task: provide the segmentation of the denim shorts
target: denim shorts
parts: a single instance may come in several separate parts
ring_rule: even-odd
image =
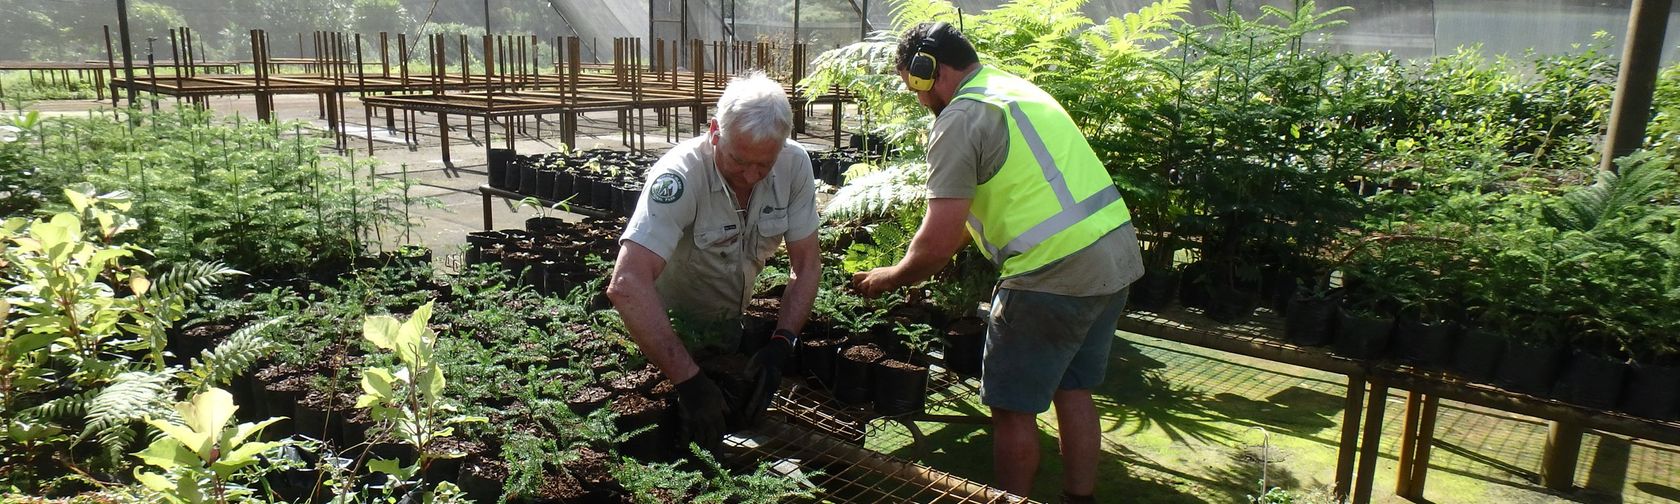
[[[1116,325],[1122,314],[1129,289],[1122,289],[1114,294],[1084,297],[1076,297],[1012,289],[998,289],[991,303],[991,322],[987,331],[980,396],[985,405],[1015,412],[1040,413],[1048,409],[1057,390],[1093,389],[1104,380],[1111,345],[1116,336]]]

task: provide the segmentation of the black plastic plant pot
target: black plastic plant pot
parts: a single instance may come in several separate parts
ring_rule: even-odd
[[[1128,306],[1133,310],[1138,311],[1159,312],[1171,305],[1178,292],[1180,277],[1178,271],[1150,269],[1146,271],[1144,275],[1136,282],[1131,285],[1127,301]]]
[[[605,210],[609,210],[613,208],[614,198],[613,184],[612,180],[602,179],[594,182],[591,186],[591,198],[592,206],[598,209]]]
[[[628,217],[633,216],[641,198],[642,188],[639,184],[626,184],[616,188],[619,194],[615,211],[621,215]]]
[[[982,369],[987,325],[980,317],[968,316],[956,319],[948,325],[945,333],[946,345],[944,356],[945,364],[948,369],[960,375],[973,377],[980,376]]]
[[[1285,317],[1285,337],[1288,342],[1300,346],[1324,346],[1334,341],[1334,325],[1340,300],[1338,295],[1315,296],[1305,292],[1297,292],[1290,300]]]
[[[553,235],[559,233],[566,225],[565,221],[557,217],[534,217],[526,219],[525,223],[526,229],[535,234],[540,235]]]
[[[1337,354],[1348,358],[1370,360],[1384,356],[1391,338],[1395,323],[1393,317],[1378,317],[1353,313],[1344,308],[1338,310],[1334,349]]]
[[[1211,290],[1211,295],[1206,307],[1206,314],[1208,318],[1223,324],[1235,324],[1241,322],[1250,316],[1259,305],[1259,295],[1234,287],[1216,287]]]
[[[581,417],[586,416],[604,406],[611,397],[610,392],[603,387],[587,386],[579,389],[566,398],[565,404],[572,412]]]
[[[527,196],[536,196],[538,187],[539,171],[537,167],[529,163],[515,163],[514,171],[518,173],[518,187],[517,192]]]
[[[742,331],[739,348],[739,353],[747,355],[753,355],[767,344],[776,327],[777,321],[773,316],[750,314],[742,317]]]
[[[1615,407],[1623,389],[1628,367],[1625,361],[1600,353],[1576,350],[1570,357],[1553,389],[1554,397],[1578,405],[1601,409],[1609,409]]]
[[[913,360],[908,362],[895,359],[882,359],[876,363],[873,369],[873,392],[872,397],[876,413],[883,415],[890,416],[918,413],[924,410],[928,377],[928,367]]]
[[[492,460],[496,457],[473,456],[467,458],[460,466],[456,480],[462,491],[474,502],[491,502],[501,497],[503,493],[504,483],[507,473],[506,469],[500,466],[498,461]]]
[[[552,192],[547,198],[553,201],[563,201],[570,197],[574,194],[574,175],[568,172],[562,171],[555,171]]]
[[[838,339],[812,339],[801,341],[797,353],[801,369],[823,386],[832,389],[835,380],[836,364],[838,353],[842,340]]]
[[[1669,420],[1680,419],[1680,364],[1660,365],[1638,363],[1629,366],[1626,389],[1621,401],[1621,410],[1639,417],[1661,420]]]
[[[1452,354],[1459,326],[1456,322],[1446,321],[1424,322],[1410,316],[1404,316],[1398,322],[1393,336],[1395,353],[1398,358],[1422,368],[1435,369],[1445,369],[1451,362]]]
[[[1207,276],[1209,272],[1209,267],[1205,262],[1197,261],[1186,266],[1179,278],[1178,298],[1181,305],[1187,308],[1196,308],[1205,309],[1209,306],[1212,295]]]
[[[883,352],[877,347],[871,344],[852,346],[841,352],[835,364],[833,392],[836,399],[845,404],[852,405],[868,404],[871,398],[874,363],[882,358]]]
[[[535,191],[529,194],[541,199],[552,199],[555,171],[546,169],[537,169],[536,174]]]
[[[1505,348],[1505,339],[1502,335],[1486,330],[1477,328],[1465,331],[1459,339],[1452,357],[1452,370],[1461,377],[1467,380],[1486,383],[1492,381]]]
[[[511,162],[516,155],[514,150],[491,148],[488,154],[487,170],[488,174],[488,185],[500,189],[514,189],[518,184],[517,178],[513,179],[511,184],[508,176]]]
[[[1509,339],[1495,379],[1499,385],[1513,391],[1535,395],[1545,395],[1550,392],[1564,356],[1562,347],[1553,342],[1516,339]]]
[[[630,432],[649,427],[654,427],[617,444],[618,453],[645,461],[667,461],[675,459],[678,440],[675,426],[677,415],[676,407],[666,400],[648,398],[639,394],[632,394],[615,398],[610,406],[619,416],[613,421],[618,432]]]
[[[572,204],[584,206],[595,206],[593,196],[594,192],[595,180],[582,175],[574,175],[574,179]]]

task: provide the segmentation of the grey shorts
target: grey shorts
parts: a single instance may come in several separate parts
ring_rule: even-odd
[[[1011,411],[1037,414],[1048,409],[1056,390],[1092,389],[1103,381],[1117,322],[1123,311],[1129,289],[1122,289],[1114,294],[1085,297],[1073,297],[1023,290],[999,289],[992,300],[991,311],[992,322],[987,331],[982,377],[981,398],[985,405]]]

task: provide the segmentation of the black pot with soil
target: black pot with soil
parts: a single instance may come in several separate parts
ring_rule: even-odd
[[[617,204],[614,210],[619,214],[627,217],[633,216],[641,198],[643,187],[640,182],[627,182],[615,187],[618,193]]]
[[[614,399],[609,406],[618,416],[614,419],[615,426],[619,432],[630,432],[649,427],[653,428],[619,443],[617,447],[620,454],[648,461],[667,461],[676,459],[678,441],[676,427],[677,413],[672,404],[663,399],[653,399],[640,394],[629,394]]]
[[[1452,371],[1467,380],[1486,383],[1492,382],[1505,349],[1505,337],[1495,332],[1479,328],[1472,328],[1462,333],[1452,356]]]
[[[835,398],[843,403],[851,405],[859,405],[867,403],[871,398],[874,363],[884,357],[884,352],[878,347],[872,344],[863,344],[850,347],[842,351],[835,364],[833,392]]]
[[[510,184],[509,170],[512,161],[516,156],[515,150],[493,148],[489,150],[487,167],[488,177],[488,184],[492,187],[507,190],[516,190],[518,182],[516,177]]]
[[[895,359],[882,359],[877,361],[872,371],[873,375],[872,398],[875,410],[878,414],[890,416],[918,413],[924,410],[928,380],[928,369],[926,364],[913,359],[906,361]]]
[[[1393,338],[1393,346],[1396,357],[1421,368],[1434,369],[1445,369],[1450,363],[1460,325],[1455,322],[1444,320],[1424,321],[1413,315],[1401,316],[1397,324]]]
[[[552,235],[560,233],[566,226],[565,221],[557,217],[532,217],[525,220],[526,229],[535,234],[540,235]]]
[[[554,179],[551,185],[551,191],[546,198],[552,201],[564,201],[574,194],[574,178],[571,173],[561,170],[556,170],[554,173]]]
[[[524,160],[521,158],[513,163],[514,170],[518,175],[518,193],[528,196],[537,196],[540,170],[535,164]]]
[[[969,316],[956,319],[948,325],[945,334],[945,344],[944,359],[946,368],[960,375],[972,377],[978,377],[982,370],[987,325],[984,320],[978,317]]]
[[[799,364],[802,370],[819,384],[832,390],[835,380],[836,365],[839,349],[844,340],[835,338],[821,339],[813,338],[800,341],[797,353]]]
[[[1553,389],[1554,398],[1590,408],[1609,409],[1616,406],[1624,386],[1624,380],[1628,367],[1625,361],[1599,352],[1576,350],[1571,355],[1562,371]]]
[[[595,181],[591,188],[591,196],[592,206],[601,210],[611,211],[614,207],[615,201],[618,194],[613,187],[616,181],[608,178],[603,178]]]
[[[1207,309],[1212,297],[1212,286],[1211,267],[1206,261],[1195,261],[1186,266],[1179,278],[1179,287],[1178,291],[1180,304],[1186,308]]]
[[[488,456],[478,455],[465,458],[458,471],[456,480],[462,491],[474,502],[494,502],[502,496],[505,481],[509,474],[507,467],[497,456]]]
[[[1345,307],[1338,309],[1334,350],[1337,354],[1348,358],[1370,360],[1384,356],[1388,348],[1395,324],[1394,317],[1350,310]]]
[[[594,188],[596,181],[587,175],[574,173],[573,189],[574,193],[570,204],[581,206],[595,206],[593,198]]]
[[[1497,371],[1496,380],[1499,385],[1513,391],[1540,396],[1548,394],[1551,390],[1564,357],[1563,346],[1549,340],[1522,339],[1518,336],[1507,341],[1504,354]]]
[[[1324,346],[1334,341],[1334,329],[1341,298],[1340,291],[1331,291],[1320,294],[1316,294],[1308,290],[1298,290],[1290,299],[1288,307],[1285,311],[1285,339],[1292,344],[1303,346]]]
[[[1648,364],[1636,363],[1629,366],[1626,386],[1621,397],[1621,410],[1639,417],[1662,420],[1680,419],[1680,362],[1670,362],[1660,364]]]
[[[1168,269],[1148,269],[1141,278],[1130,286],[1127,303],[1130,308],[1138,311],[1159,312],[1171,305],[1178,293],[1181,277],[1179,271]]]

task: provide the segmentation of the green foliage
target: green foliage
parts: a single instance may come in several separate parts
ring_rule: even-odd
[[[230,484],[236,473],[246,467],[260,462],[259,456],[286,443],[250,441],[250,437],[283,418],[270,418],[259,422],[228,425],[237,409],[230,394],[218,388],[211,388],[193,396],[191,402],[177,403],[174,407],[174,419],[148,418],[146,422],[164,434],[135,456],[147,465],[155,467],[163,472],[148,472],[137,468],[134,475],[145,487],[158,493],[163,500],[176,504],[226,503],[229,499],[252,495],[255,491],[248,487]]]
[[[421,306],[406,322],[384,315],[368,317],[363,324],[363,338],[377,347],[395,353],[399,365],[392,367],[371,367],[363,369],[361,376],[362,395],[357,398],[356,407],[368,409],[371,417],[385,433],[416,449],[418,461],[405,466],[399,460],[379,459],[369,462],[369,468],[405,481],[424,475],[431,462],[441,458],[458,458],[465,454],[440,449],[437,441],[454,435],[453,425],[470,422],[485,422],[487,418],[466,416],[445,416],[457,408],[447,402],[443,394],[446,382],[441,365],[434,352],[438,335],[428,326],[433,304],[429,302]]]
[[[48,461],[100,471],[120,472],[131,444],[143,439],[143,420],[171,416],[170,404],[183,389],[195,393],[223,383],[271,349],[258,335],[266,323],[247,328],[241,335],[199,356],[188,368],[167,363],[164,344],[166,335],[198,294],[237,272],[210,263],[174,269],[153,284],[143,268],[129,264],[142,250],[119,241],[134,230],[135,223],[123,212],[132,206],[124,193],[97,194],[85,185],[64,190],[73,210],[30,220],[12,218],[1,227],[0,245],[7,295],[0,303],[0,315],[8,321],[0,345],[0,409],[9,420],[7,441],[0,441],[0,450],[23,470],[11,474],[7,483],[15,488],[32,489],[53,483],[29,471]],[[97,451],[76,449],[87,441],[97,445]]]
[[[321,142],[307,135],[301,124],[273,124],[239,119],[215,119],[207,112],[179,108],[159,113],[126,110],[44,121],[30,137],[38,148],[23,149],[17,159],[0,158],[17,166],[0,169],[0,185],[59,187],[85,182],[104,191],[130,190],[137,231],[128,239],[151,252],[154,259],[172,264],[214,258],[246,271],[276,276],[299,273],[313,267],[344,265],[392,230],[402,234],[412,224],[409,205],[431,201],[402,193],[403,181],[375,177],[372,163],[318,155]],[[48,203],[39,197],[6,205],[9,212],[25,212]]]
[[[914,354],[924,354],[928,352],[934,342],[938,339],[930,325],[917,323],[908,325],[900,323],[894,323],[894,332],[901,338],[907,348]]]

